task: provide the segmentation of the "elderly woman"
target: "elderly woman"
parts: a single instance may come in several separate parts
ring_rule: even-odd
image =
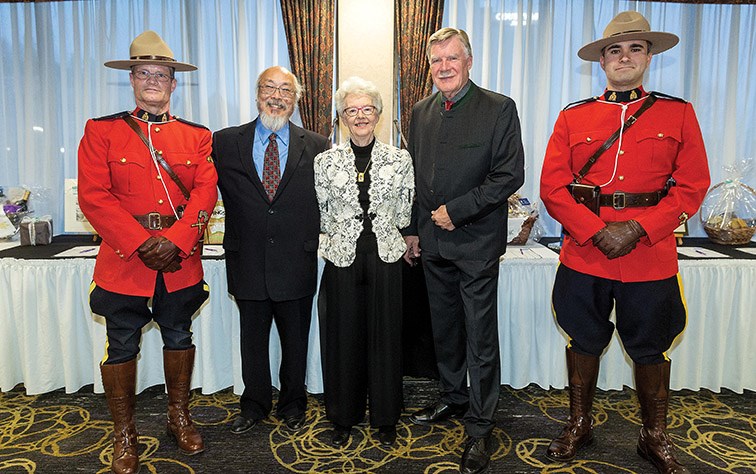
[[[407,248],[399,230],[409,224],[414,190],[414,177],[411,158],[407,151],[376,141],[374,134],[382,109],[382,100],[377,88],[369,81],[355,77],[345,80],[335,95],[337,112],[350,131],[349,141],[315,157],[315,186],[321,214],[321,238],[319,252],[326,261],[321,290],[326,304],[322,314],[325,338],[324,376],[326,415],[334,425],[332,444],[339,448],[349,443],[352,426],[363,421],[369,398],[370,425],[378,430],[378,443],[389,447],[396,441],[396,425],[402,408],[401,309],[401,258]]]

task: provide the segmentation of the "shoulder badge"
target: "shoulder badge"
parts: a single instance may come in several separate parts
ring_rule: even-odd
[[[681,98],[680,98],[655,91],[653,91],[649,92],[650,95],[654,95],[655,97],[665,99],[679,101],[685,103],[687,103],[687,101]]]
[[[95,121],[112,120],[119,119],[125,116],[129,115],[130,111],[125,111],[121,112],[110,115],[94,118]]]
[[[208,130],[209,130],[206,126],[196,123],[183,119],[179,117],[175,117],[177,121],[194,127],[201,128]]]
[[[564,107],[563,111],[564,110],[571,108],[587,103],[593,102],[597,100],[597,97],[593,96],[595,97],[592,97],[573,102]]]

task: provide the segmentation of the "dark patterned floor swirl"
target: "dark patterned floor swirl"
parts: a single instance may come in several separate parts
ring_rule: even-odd
[[[456,472],[464,434],[462,426],[457,420],[437,427],[412,426],[404,416],[398,427],[398,440],[393,448],[384,448],[376,441],[376,432],[365,426],[358,426],[348,446],[340,450],[329,445],[331,426],[325,419],[322,396],[311,396],[308,415],[311,424],[296,435],[291,435],[274,416],[244,435],[231,435],[228,427],[238,411],[238,397],[228,390],[209,395],[193,394],[191,409],[208,446],[204,453],[191,457],[180,454],[165,433],[164,418],[166,399],[162,386],[148,389],[138,396],[137,419],[143,473],[367,473],[436,474]],[[495,435],[498,444],[489,473],[607,474],[656,472],[634,452],[640,422],[635,393],[631,390],[598,392],[594,409],[596,441],[581,453],[578,460],[569,464],[549,464],[542,454],[551,437],[559,432],[569,402],[565,390],[544,390],[534,386],[519,390],[502,386]],[[93,394],[90,386],[72,395],[60,391],[38,396],[25,396],[22,386],[0,395],[0,473],[18,473],[109,472],[112,428],[103,394]],[[699,391],[675,391],[670,406],[670,433],[678,447],[678,457],[693,473],[756,473],[756,392],[743,393]],[[405,379],[406,414],[434,399],[436,392],[435,381]]]

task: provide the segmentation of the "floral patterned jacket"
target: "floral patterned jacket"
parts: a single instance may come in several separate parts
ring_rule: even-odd
[[[319,250],[321,256],[340,268],[352,265],[356,255],[356,242],[363,229],[363,221],[357,218],[363,211],[358,200],[357,173],[354,154],[348,142],[316,155],[314,163],[315,185],[321,216],[321,232]],[[371,155],[368,213],[375,216],[372,220],[372,227],[376,237],[379,256],[383,262],[391,263],[401,258],[407,247],[399,230],[409,225],[414,194],[414,175],[411,157],[408,152],[375,140]]]

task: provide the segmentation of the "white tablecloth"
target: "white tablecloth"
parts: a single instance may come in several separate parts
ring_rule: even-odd
[[[687,327],[668,353],[672,363],[670,387],[676,390],[706,388],[717,392],[724,387],[741,394],[743,389],[756,390],[756,310],[756,260],[680,260],[680,270],[688,314]],[[551,311],[551,292],[557,264],[546,260],[515,260],[501,263],[499,281],[499,329],[502,365],[502,382],[518,389],[534,382],[543,388],[567,386],[567,378],[564,352],[566,337],[557,326]],[[598,385],[601,389],[621,389],[625,386],[633,387],[632,362],[625,354],[616,332],[601,361]]]
[[[103,319],[92,316],[88,306],[88,291],[94,264],[94,259],[30,260],[3,258],[0,262],[0,391],[7,391],[22,382],[30,395],[62,388],[71,393],[92,382],[96,391],[102,391],[98,365],[104,351],[105,327]],[[756,390],[756,345],[752,342],[756,332],[755,304],[756,260],[689,260],[680,262],[689,313],[687,329],[670,352],[673,365],[671,385],[673,389],[727,388],[742,394],[743,389]],[[533,382],[542,387],[564,387],[566,383],[564,348],[566,341],[553,320],[550,297],[557,261],[542,259],[506,259],[502,261],[499,283],[499,331],[501,343],[502,383],[519,389]],[[204,260],[203,264],[211,291],[210,299],[193,322],[194,341],[198,349],[192,386],[208,394],[232,386],[237,394],[243,389],[240,367],[238,309],[227,291],[224,260]],[[160,333],[153,323],[144,329],[138,373],[138,390],[163,383]],[[621,389],[624,385],[633,386],[631,366],[615,337],[602,360],[598,386],[603,389]],[[317,316],[314,309],[308,360],[307,384],[309,392],[320,393],[323,389]],[[270,345],[273,382],[277,386],[280,351],[274,326]]]

